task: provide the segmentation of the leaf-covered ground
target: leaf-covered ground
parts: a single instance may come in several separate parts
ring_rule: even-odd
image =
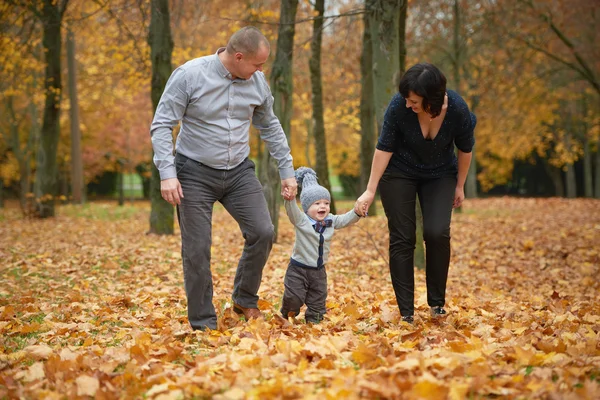
[[[387,228],[384,216],[370,217],[336,235],[328,267],[329,283],[328,316],[321,325],[305,325],[300,318],[290,329],[272,323],[282,295],[282,283],[293,240],[293,229],[282,213],[279,243],[275,245],[263,275],[260,307],[267,315],[266,321],[245,322],[232,313],[230,299],[234,272],[243,241],[235,222],[219,207],[214,216],[212,267],[220,328],[213,332],[192,332],[187,323],[178,232],[174,237],[147,236],[149,207],[146,203],[119,208],[111,204],[60,207],[57,218],[43,221],[21,219],[16,209],[0,210],[0,398],[94,398],[337,399],[350,398],[419,399],[507,398],[512,399],[600,399],[600,202],[592,200],[528,199],[467,200],[463,213],[453,215],[452,257],[447,296],[448,317],[439,322],[429,319],[423,271],[416,271],[416,318],[413,326],[400,322],[386,263]],[[337,206],[348,210],[349,202]]]

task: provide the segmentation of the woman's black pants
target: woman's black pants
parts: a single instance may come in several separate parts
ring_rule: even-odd
[[[393,286],[401,316],[414,315],[414,254],[416,239],[416,218],[415,214],[416,196],[418,194],[423,216],[423,233],[426,249],[426,272],[427,300],[430,307],[445,305],[445,295],[450,257],[450,224],[457,179],[455,175],[426,179],[412,177],[401,172],[392,172],[386,171],[380,180],[379,189],[382,203],[388,220],[390,272]]]

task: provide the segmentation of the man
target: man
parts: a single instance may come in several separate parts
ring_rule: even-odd
[[[274,230],[260,183],[256,177],[254,164],[249,158],[249,128],[251,122],[257,127],[270,153],[278,163],[284,199],[295,199],[297,188],[290,149],[280,123],[273,111],[273,98],[262,69],[270,54],[269,42],[259,30],[253,27],[244,27],[232,35],[226,48],[217,49],[216,54],[191,60],[175,70],[168,81],[156,111],[151,127],[152,144],[155,153],[154,161],[160,173],[162,198],[177,207],[182,239],[182,254],[189,323],[194,330],[216,329],[217,319],[212,301],[213,295],[212,275],[210,271],[212,214],[214,202],[219,201],[238,223],[245,239],[245,246],[237,268],[232,296],[235,311],[248,319],[263,317],[257,307],[258,293],[264,267],[272,246]],[[176,145],[176,155],[173,157],[172,130],[180,120],[181,126]]]

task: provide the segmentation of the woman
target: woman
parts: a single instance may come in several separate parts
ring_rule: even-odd
[[[403,321],[412,323],[414,312],[414,253],[416,236],[415,200],[418,193],[423,216],[424,239],[426,244],[426,271],[427,299],[433,318],[445,315],[445,295],[450,256],[450,221],[453,207],[459,207],[464,199],[464,186],[471,160],[476,120],[463,99],[455,91],[446,91],[446,78],[438,68],[431,64],[421,63],[413,66],[404,74],[399,83],[399,93],[393,97],[386,111],[382,129],[376,148],[366,191],[360,196],[355,205],[356,214],[364,216],[374,199],[377,186],[388,221],[390,269],[391,279]],[[458,155],[454,150],[455,145],[458,149]]]

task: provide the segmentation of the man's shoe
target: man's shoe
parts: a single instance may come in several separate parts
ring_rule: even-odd
[[[275,324],[279,325],[284,328],[288,328],[292,326],[292,324],[282,316],[278,314],[274,314],[274,316],[272,320]]]
[[[407,323],[412,324],[414,323],[414,319],[413,315],[408,315],[406,316],[402,316],[401,318],[402,322],[406,322]]]
[[[437,318],[446,316],[447,313],[444,308],[440,306],[435,306],[437,307],[431,307],[431,315],[433,318]]]
[[[234,303],[233,308],[234,312],[241,315],[243,314],[246,319],[246,320],[253,319],[264,318],[264,316],[262,312],[257,308],[246,308]]]

